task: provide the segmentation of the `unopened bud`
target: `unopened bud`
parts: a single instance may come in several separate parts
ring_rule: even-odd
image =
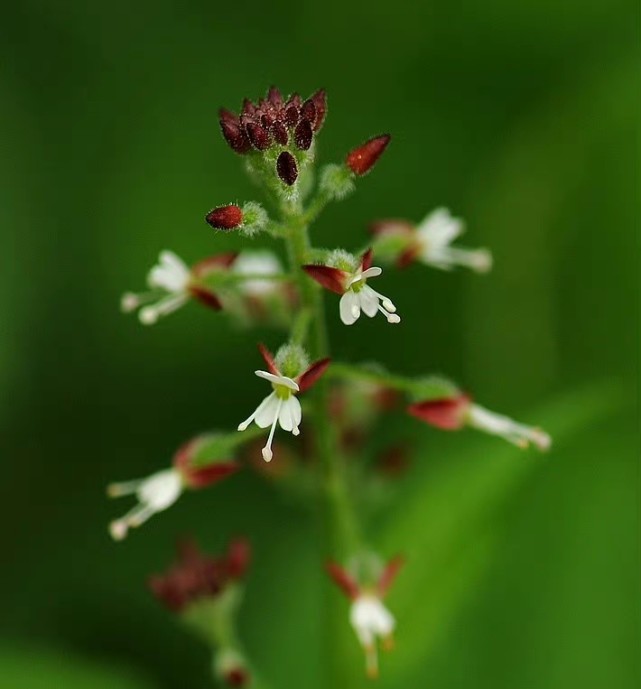
[[[208,224],[215,229],[224,230],[230,230],[239,227],[243,222],[243,213],[240,207],[236,205],[228,205],[215,208],[206,215],[205,219]]]
[[[271,128],[272,134],[276,142],[281,145],[286,146],[289,138],[286,126],[280,121],[275,121]]]
[[[314,125],[317,116],[316,112],[316,108],[313,99],[308,99],[302,104],[301,109],[301,118],[308,120],[311,125]]]
[[[311,146],[313,138],[313,134],[312,125],[308,119],[302,119],[296,127],[294,135],[296,146],[301,150],[308,150]]]
[[[314,131],[317,132],[321,129],[325,119],[327,110],[326,93],[324,89],[319,89],[311,98],[312,101],[315,107],[315,111],[316,117],[313,126]]]
[[[386,148],[392,136],[385,134],[373,138],[349,152],[346,158],[346,164],[355,175],[362,176],[368,173],[376,163]]]
[[[240,124],[237,119],[230,119],[226,114],[220,121],[221,130],[224,137],[228,144],[236,153],[243,154],[247,152],[251,149],[251,144]]]
[[[269,132],[261,125],[255,122],[246,122],[245,127],[251,144],[258,150],[262,151],[267,149],[271,144],[271,138]]]
[[[292,186],[296,181],[298,177],[298,170],[296,161],[293,155],[287,151],[283,151],[278,157],[276,167],[278,175],[283,182],[289,186]]]

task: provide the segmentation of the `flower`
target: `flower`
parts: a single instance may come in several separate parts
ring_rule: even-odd
[[[240,283],[240,291],[248,297],[260,299],[278,290],[278,281],[268,278],[281,274],[283,270],[280,262],[274,254],[268,251],[241,252],[233,266],[233,274],[247,278]]]
[[[110,497],[118,497],[128,495],[135,495],[139,503],[123,517],[111,522],[109,529],[114,540],[123,540],[127,535],[130,528],[139,527],[156,513],[166,510],[174,504],[186,489],[199,489],[211,485],[236,472],[240,467],[231,459],[225,458],[216,451],[217,435],[211,434],[197,437],[185,444],[175,453],[171,467],[157,472],[145,478],[110,484],[107,488],[107,492]]]
[[[486,249],[473,250],[450,246],[453,241],[464,232],[464,224],[461,219],[453,217],[447,208],[439,208],[431,212],[417,227],[408,221],[391,219],[378,221],[372,225],[371,231],[377,236],[377,244],[382,246],[384,241],[389,246],[391,253],[396,254],[396,261],[400,268],[416,261],[447,271],[457,265],[468,267],[477,272],[488,272],[492,266],[492,254]]]
[[[245,431],[253,421],[260,428],[271,427],[267,442],[262,451],[263,459],[268,463],[273,457],[272,444],[277,423],[285,430],[296,436],[300,433],[299,427],[302,417],[302,408],[296,395],[307,390],[322,376],[330,362],[329,358],[322,359],[308,366],[307,356],[298,345],[286,345],[280,349],[275,359],[263,344],[259,344],[259,350],[267,365],[268,371],[257,370],[255,374],[271,383],[274,391],[264,399],[253,413],[237,427],[239,431]]]
[[[129,292],[124,294],[121,300],[121,310],[126,313],[131,312],[142,306],[139,312],[139,320],[146,325],[155,324],[160,317],[176,311],[192,298],[215,310],[223,308],[220,299],[204,281],[216,272],[227,270],[237,257],[235,253],[220,254],[201,261],[190,268],[173,252],[166,250],[160,254],[158,263],[148,273],[147,282],[150,290],[144,293],[136,294]]]
[[[197,601],[219,597],[230,585],[243,578],[249,565],[251,555],[250,544],[244,538],[231,541],[225,554],[218,557],[204,555],[193,540],[179,542],[177,549],[178,561],[163,574],[150,576],[148,583],[153,595],[171,611],[181,613]]]
[[[547,451],[551,445],[551,437],[542,429],[521,424],[505,416],[498,414],[472,402],[471,397],[462,393],[455,396],[418,402],[410,405],[407,411],[413,416],[431,425],[444,430],[458,430],[466,426],[472,427],[490,434],[499,436],[521,448],[527,448],[531,443],[541,451]]]
[[[367,676],[375,679],[379,674],[378,665],[377,640],[381,638],[384,649],[389,650],[393,647],[393,633],[396,624],[395,619],[383,602],[404,561],[397,556],[383,567],[376,558],[371,567],[371,561],[364,561],[369,570],[367,578],[374,580],[372,585],[362,585],[354,575],[334,562],[329,562],[326,567],[329,575],[351,601],[349,619],[359,641],[365,652]]]
[[[335,265],[317,265],[313,264],[301,266],[305,272],[325,288],[342,295],[339,304],[340,318],[344,324],[349,325],[355,323],[363,312],[370,318],[375,316],[379,310],[386,318],[389,323],[396,324],[402,319],[396,313],[396,308],[390,299],[370,287],[367,283],[368,278],[379,277],[382,273],[382,269],[371,265],[372,261],[372,250],[370,249],[362,257],[357,265],[354,257],[342,251],[334,252],[329,261]]]
[[[391,139],[390,134],[385,134],[373,138],[349,152],[346,158],[346,164],[353,174],[360,176],[366,175],[374,166],[387,147]]]

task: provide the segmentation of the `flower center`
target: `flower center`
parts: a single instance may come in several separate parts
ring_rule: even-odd
[[[289,387],[282,385],[274,384],[273,386],[276,396],[280,399],[284,401],[289,399],[292,395],[292,391]]]
[[[351,289],[356,293],[359,293],[364,287],[366,283],[366,279],[361,279],[351,285]]]

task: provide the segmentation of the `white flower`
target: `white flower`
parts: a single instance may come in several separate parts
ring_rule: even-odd
[[[464,225],[461,219],[453,217],[447,208],[438,208],[429,214],[418,226],[416,232],[417,241],[419,245],[417,258],[425,263],[441,269],[449,270],[456,265],[466,266],[478,272],[488,272],[492,266],[492,257],[490,252],[485,249],[473,250],[449,246],[453,241],[464,232]]]
[[[278,282],[268,277],[282,273],[282,267],[277,257],[269,251],[259,251],[255,252],[242,252],[233,265],[233,272],[238,275],[248,277],[240,285],[239,289],[248,296],[259,298],[274,292],[278,287]],[[257,276],[266,276],[263,279]]]
[[[273,454],[271,447],[277,423],[279,423],[282,429],[297,436],[300,432],[299,427],[302,417],[302,410],[300,402],[295,395],[300,389],[298,383],[291,378],[259,370],[255,374],[271,383],[274,391],[266,397],[252,414],[238,426],[238,431],[245,431],[253,420],[259,428],[265,428],[271,425],[271,429],[265,446],[262,451],[263,459],[267,462],[271,461]]]
[[[181,473],[176,469],[172,468],[159,471],[144,479],[112,484],[108,486],[107,490],[109,497],[118,497],[126,495],[135,494],[138,499],[138,504],[123,517],[112,522],[109,527],[112,537],[116,540],[121,540],[125,538],[130,528],[138,527],[155,514],[168,508],[176,502],[182,493],[184,485]]]
[[[349,326],[357,321],[362,311],[370,318],[375,316],[379,311],[385,316],[389,323],[395,324],[400,322],[400,318],[396,313],[396,308],[390,299],[372,289],[367,283],[367,279],[380,276],[383,272],[380,267],[370,267],[364,270],[362,264],[357,271],[348,277],[345,293],[341,297],[339,306],[341,322]]]
[[[551,446],[551,437],[541,429],[521,424],[505,416],[496,413],[476,404],[471,404],[467,413],[467,420],[469,425],[493,435],[499,436],[521,448],[525,448],[532,442],[540,451],[547,451]]]
[[[382,639],[386,645],[392,645],[392,636],[395,626],[395,619],[379,598],[372,593],[361,593],[352,603],[350,611],[350,621],[361,644],[365,651],[367,672],[370,677],[376,677],[378,673],[377,639]]]
[[[158,264],[153,267],[148,274],[147,281],[150,291],[141,294],[127,293],[121,299],[121,309],[125,312],[130,312],[145,304],[148,304],[138,312],[141,323],[148,325],[156,323],[159,317],[172,313],[186,303],[190,297],[188,289],[191,278],[191,272],[187,266],[175,253],[166,250],[161,252]]]

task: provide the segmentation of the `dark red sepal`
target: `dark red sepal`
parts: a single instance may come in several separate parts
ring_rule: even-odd
[[[316,93],[312,95],[311,99],[314,104],[316,116],[313,126],[315,132],[318,132],[321,128],[325,119],[327,111],[326,93],[324,89],[319,89]]]
[[[420,250],[417,244],[409,247],[399,255],[396,261],[397,268],[405,268],[412,264],[416,259],[418,255]]]
[[[373,138],[349,152],[346,158],[346,163],[353,173],[359,176],[367,174],[374,166],[390,142],[391,136],[387,134]]]
[[[294,137],[295,142],[298,149],[307,151],[311,147],[313,139],[313,133],[312,126],[307,119],[302,119],[295,128]]]
[[[263,343],[258,343],[257,348],[258,346],[259,351],[265,362],[270,373],[274,375],[281,375],[275,363],[274,358],[272,354]]]
[[[296,379],[301,393],[305,391],[315,384],[325,372],[331,361],[331,358],[324,358],[314,363]]]
[[[348,598],[352,600],[356,599],[360,594],[360,588],[354,579],[339,565],[332,561],[326,562],[326,570],[332,579]]]
[[[443,430],[460,430],[465,424],[465,416],[471,402],[471,398],[467,394],[462,394],[455,397],[424,401],[412,404],[408,406],[407,410],[409,414],[431,425]]]
[[[334,267],[312,264],[302,266],[302,268],[309,276],[320,284],[325,288],[340,295],[344,294],[346,290],[346,282],[348,275],[343,271]]]
[[[399,572],[402,567],[405,563],[405,558],[398,556],[388,562],[380,576],[377,583],[377,591],[378,595],[381,599],[385,597]]]
[[[298,170],[296,160],[292,154],[288,151],[282,151],[277,160],[276,168],[278,176],[283,182],[289,186],[292,186],[296,181],[298,177]]]
[[[239,121],[226,118],[220,120],[220,124],[222,133],[229,146],[237,153],[242,154],[247,153],[251,148],[251,144],[245,132],[241,126]]]
[[[191,285],[189,289],[190,294],[202,304],[216,311],[221,310],[223,307],[222,303],[215,293],[204,287],[195,285]]]
[[[361,259],[361,270],[364,271],[368,269],[372,266],[373,254],[373,249],[369,248],[363,255]]]

